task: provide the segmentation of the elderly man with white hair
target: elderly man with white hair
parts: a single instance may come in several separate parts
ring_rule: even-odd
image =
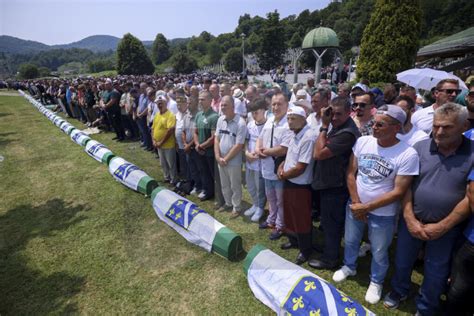
[[[393,309],[398,307],[401,301],[406,300],[411,286],[411,276],[414,264],[420,249],[425,243],[424,272],[424,277],[416,299],[417,314],[424,315],[431,315],[439,313],[439,301],[441,294],[445,291],[450,271],[453,251],[464,226],[460,224],[470,215],[469,198],[467,191],[467,186],[474,171],[474,143],[462,135],[469,127],[467,109],[459,104],[451,103],[445,103],[434,110],[432,137],[418,142],[413,146],[420,158],[420,174],[415,179],[411,189],[404,198],[402,205],[403,214],[400,218],[398,232],[394,274],[391,281],[392,291],[387,294],[384,300],[384,306]]]

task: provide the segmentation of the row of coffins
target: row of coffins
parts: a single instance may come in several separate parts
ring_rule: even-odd
[[[66,134],[70,136],[71,140],[84,148],[85,152],[95,160],[108,166],[109,173],[119,182],[131,189],[151,198],[153,208],[158,218],[172,228],[188,241],[193,244],[231,260],[237,260],[243,252],[242,238],[224,225],[213,218],[210,214],[193,202],[158,184],[156,180],[151,177],[138,167],[122,158],[115,156],[111,150],[104,145],[92,139],[86,134],[78,129],[31,97],[20,90],[18,91],[26,98],[46,117]],[[244,261],[244,271],[251,289],[255,297],[278,314],[305,315],[317,316],[322,315],[374,315],[373,313],[326,281],[315,274],[299,266],[288,261],[261,245],[256,245],[249,252]]]

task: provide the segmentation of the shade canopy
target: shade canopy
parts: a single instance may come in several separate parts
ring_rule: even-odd
[[[334,30],[326,27],[317,27],[306,34],[303,41],[302,45],[302,49],[307,49],[328,48],[339,48],[339,40],[337,35]]]

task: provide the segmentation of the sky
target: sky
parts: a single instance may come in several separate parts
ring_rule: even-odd
[[[278,10],[281,18],[294,14],[298,14],[305,9],[312,11],[326,7],[331,0],[198,0],[96,0],[0,0],[0,35],[8,35],[28,40],[38,41],[49,45],[71,43],[92,35],[112,35],[121,38],[127,31],[142,40],[154,40],[157,33],[163,33],[167,39],[187,37],[198,35],[203,31],[207,31],[216,36],[220,34],[234,31],[237,25],[239,16],[247,13],[253,16],[257,15],[265,17],[266,13]]]

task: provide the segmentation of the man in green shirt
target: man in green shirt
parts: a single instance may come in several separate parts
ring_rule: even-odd
[[[218,176],[214,154],[214,136],[218,119],[218,115],[211,107],[212,95],[207,91],[202,91],[199,95],[199,104],[201,109],[196,116],[196,127],[194,135],[195,150],[197,151],[199,159],[198,166],[202,180],[203,191],[200,193],[199,197],[201,201],[208,200],[214,197],[215,193],[215,181],[218,186],[217,195],[218,199],[218,203],[223,204],[223,200],[222,193],[220,193],[220,180]],[[221,199],[218,198],[220,194]]]
[[[112,80],[107,79],[105,85],[105,90],[102,95],[102,100],[101,104],[107,115],[109,121],[116,133],[114,140],[123,141],[125,138],[125,132],[122,125],[120,109],[119,103],[120,99],[120,93],[112,87]]]

